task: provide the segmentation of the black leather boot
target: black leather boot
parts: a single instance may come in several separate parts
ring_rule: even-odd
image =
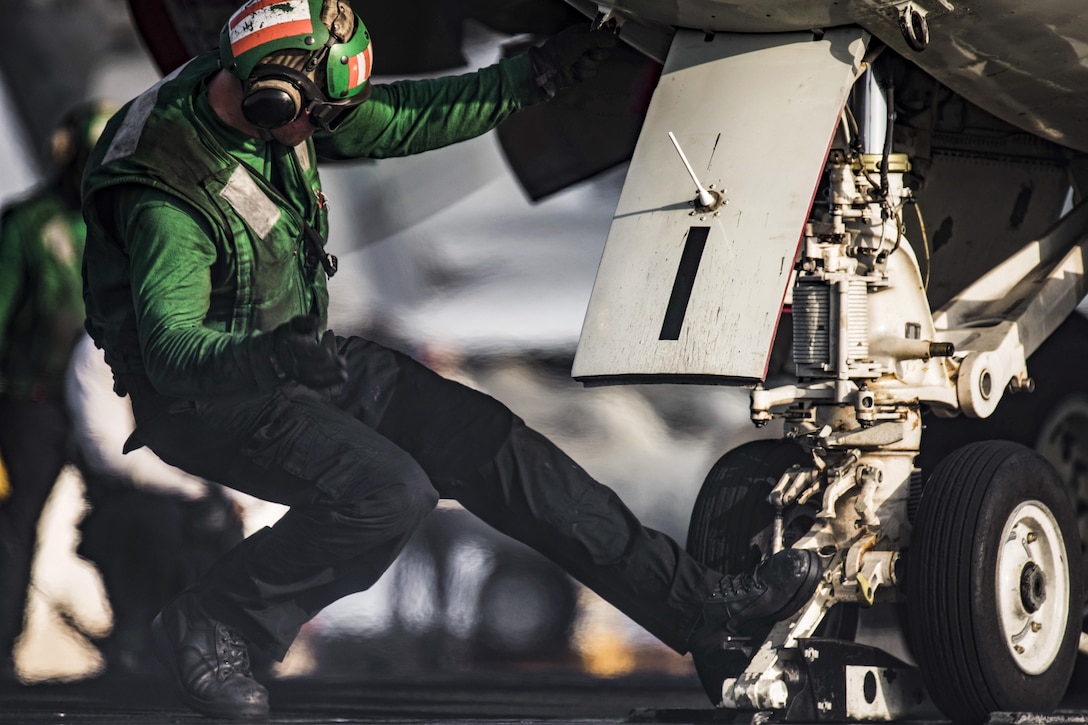
[[[812,551],[789,549],[778,553],[760,564],[754,573],[723,577],[708,598],[696,627],[689,639],[689,650],[695,655],[717,649],[725,636],[750,636],[763,633],[774,624],[794,614],[809,600],[817,588],[822,572],[819,555]]]
[[[268,693],[262,685],[252,678],[247,645],[240,635],[222,623],[212,619],[203,612],[192,593],[183,593],[163,610],[154,620],[151,627],[157,655],[172,673],[182,699],[189,707],[207,716],[234,719],[266,717],[269,711]]]

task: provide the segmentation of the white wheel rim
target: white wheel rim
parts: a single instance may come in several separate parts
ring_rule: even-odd
[[[1064,540],[1057,522],[1048,507],[1038,501],[1027,501],[1020,504],[1009,516],[1003,528],[996,562],[997,572],[996,580],[998,613],[1003,640],[1014,662],[1025,674],[1038,675],[1046,671],[1055,660],[1061,647],[1069,614],[1070,576]]]

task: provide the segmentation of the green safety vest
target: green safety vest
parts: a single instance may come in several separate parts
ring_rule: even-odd
[[[193,99],[201,82],[217,69],[216,57],[207,54],[186,65],[176,77],[164,80],[127,105],[107,128],[93,155],[83,187],[93,233],[98,232],[93,195],[110,186],[131,183],[146,184],[180,197],[203,215],[222,236],[217,245],[234,266],[235,288],[232,309],[211,309],[205,325],[222,332],[245,333],[272,328],[298,314],[316,314],[324,321],[328,303],[326,277],[306,238],[306,224],[324,240],[328,232],[327,209],[316,201],[322,197],[313,142],[309,141],[293,149],[300,178],[289,191],[304,197],[300,209],[263,178],[218,146],[193,109]]]
[[[187,397],[265,389],[274,383],[262,375],[256,355],[264,354],[254,336],[302,314],[316,314],[325,325],[328,301],[326,275],[313,240],[327,237],[327,218],[316,159],[381,158],[419,153],[480,135],[520,108],[543,100],[526,55],[504,60],[488,68],[459,76],[376,85],[370,99],[355,110],[335,134],[319,134],[291,151],[271,141],[268,148],[288,153],[273,163],[283,194],[229,151],[230,145],[254,142],[220,123],[200,95],[204,81],[219,69],[215,53],[195,59],[129,103],[109,122],[92,155],[84,181],[84,215],[89,226],[84,266],[84,285],[89,329],[115,373],[148,373],[159,387]],[[147,280],[133,280],[125,246],[102,215],[113,212],[111,190],[135,184],[150,187],[179,200],[176,208],[201,221],[214,239],[216,272],[228,271],[230,279],[213,295],[199,334],[191,334],[152,361],[143,358],[148,341],[139,339],[132,291]],[[182,237],[166,251],[184,261],[197,259]]]

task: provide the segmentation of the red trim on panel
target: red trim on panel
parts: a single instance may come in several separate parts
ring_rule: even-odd
[[[190,59],[191,55],[174,27],[173,22],[166,8],[161,0],[129,0],[128,4],[131,16],[145,46],[161,73],[168,74]]]

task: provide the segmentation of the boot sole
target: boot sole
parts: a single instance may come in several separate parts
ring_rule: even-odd
[[[151,630],[156,656],[171,674],[178,695],[186,706],[206,716],[224,719],[244,720],[267,717],[269,713],[269,707],[260,705],[238,706],[226,706],[220,703],[211,702],[194,696],[185,689],[173,655],[174,649],[165,630],[161,612],[154,619],[151,625]]]

